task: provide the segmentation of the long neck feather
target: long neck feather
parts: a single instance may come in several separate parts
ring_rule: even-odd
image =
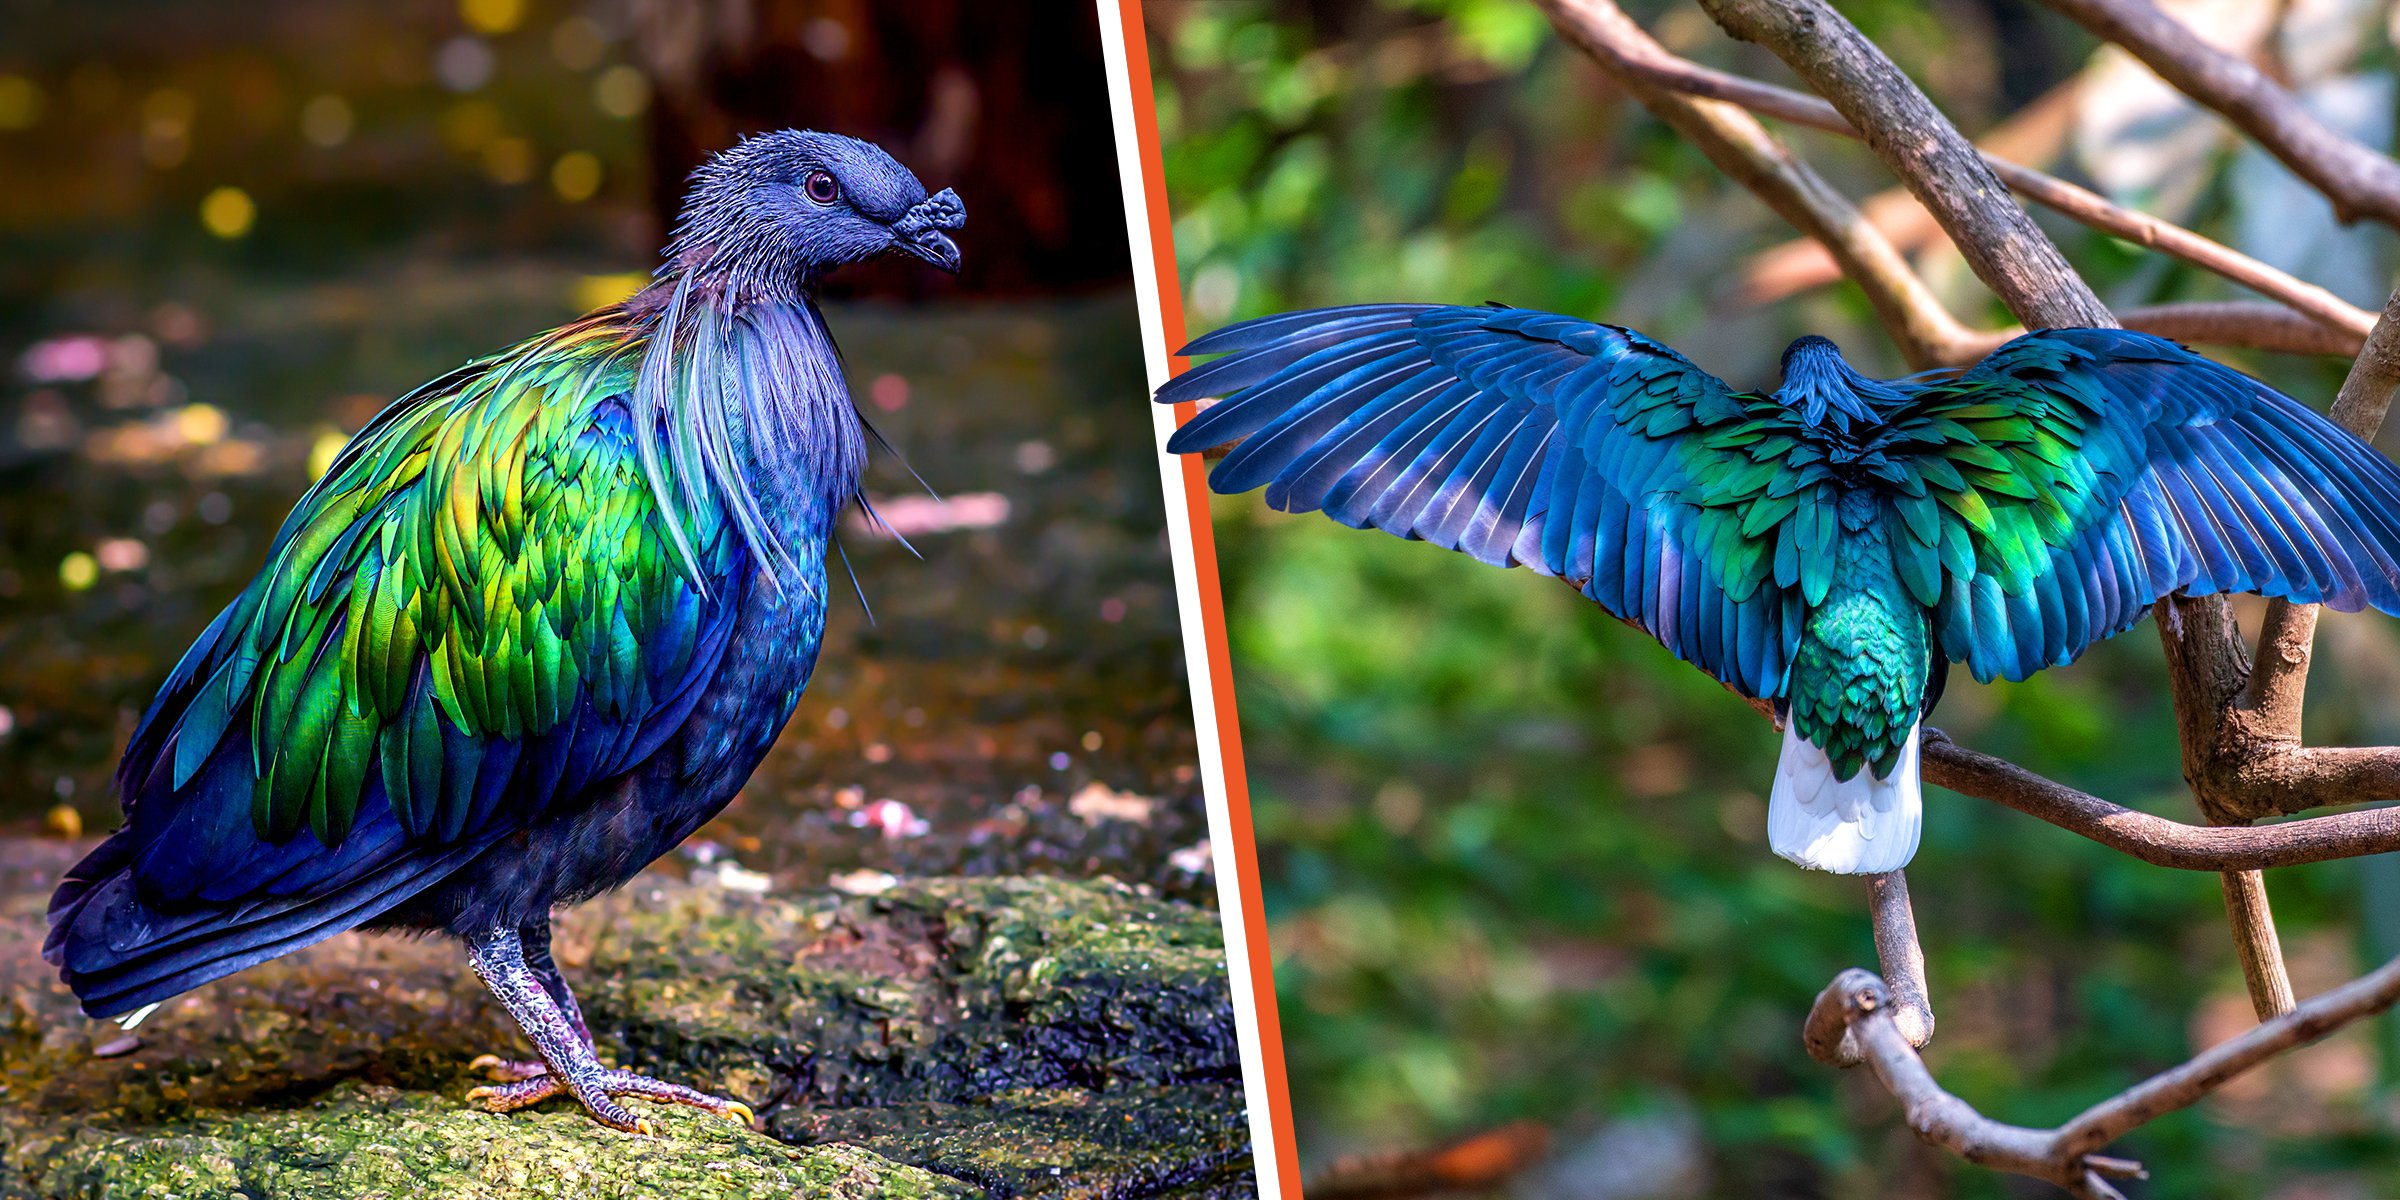
[[[695,288],[688,274],[673,283],[649,333],[631,401],[640,467],[664,515],[678,560],[690,577],[706,586],[691,533],[729,519],[755,559],[778,584],[814,593],[823,570],[822,548],[796,544],[825,536],[835,513],[856,493],[866,454],[863,429],[841,372],[838,353],[814,304],[805,296],[781,303],[747,303]]]

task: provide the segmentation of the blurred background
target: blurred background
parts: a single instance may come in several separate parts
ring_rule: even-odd
[[[1301,1154],[1313,1178],[1343,1158],[1508,1130],[1478,1145],[1498,1153],[1535,1130],[1550,1149],[1503,1190],[1524,1197],[1991,1197],[2057,1194],[1917,1145],[1878,1086],[1808,1061],[1796,1035],[1810,1000],[1842,966],[1873,964],[1862,882],[1792,869],[1765,848],[1764,810],[1776,739],[1743,703],[1557,584],[1312,517],[1280,517],[1251,495],[1217,499],[1218,543]],[[1155,0],[1145,6],[1189,332],[1288,308],[1370,300],[1501,301],[1639,326],[1739,385],[1772,384],[1780,349],[1806,331],[1831,335],[1860,364],[1901,371],[1858,292],[1829,278],[1773,215],[1620,93],[1518,0]],[[2011,811],[1933,789],[1923,850],[1910,870],[1941,1030],[1928,1059],[1944,1084],[1998,1120],[2044,1126],[2253,1023],[2214,877],[2152,868]],[[2132,63],[2026,0],[1863,0],[1840,5],[1971,134],[2380,309],[2399,258],[2389,230],[2335,225],[2323,202]],[[2123,1142],[2155,1175],[2135,1196],[2337,1198],[2400,1195],[2400,1056],[2389,1020],[2355,1027]],[[1938,722],[1961,739],[2118,802],[2189,821],[2157,638],[2146,626],[2028,684],[1980,687],[1956,673]],[[2172,7],[2286,79],[2312,107],[2372,146],[2392,145],[2394,13],[2380,2],[2215,0]],[[2268,880],[2299,989],[2317,992],[2394,954],[2400,871],[2376,858],[2276,872]],[[2400,630],[2387,617],[2327,617],[2308,718],[2314,742],[2400,740]],[[2232,295],[2216,280],[2036,212],[2107,301],[2119,306]],[[1625,4],[1676,53],[1790,85],[1770,54],[1726,39],[1692,2]],[[1862,201],[1893,186],[1863,147],[1776,127],[1840,189]],[[1955,313],[1989,328],[2007,320],[1949,249],[1901,239]],[[2221,356],[2322,407],[2342,378],[2339,361],[2230,353]]]
[[[778,885],[878,891],[895,875],[1029,871],[1115,876],[1213,903],[1185,685],[1094,12],[1074,4],[1003,11],[966,3],[761,0],[693,5],[642,0],[285,0],[236,6],[0,0],[0,637],[0,828],[91,837],[118,823],[108,775],[134,719],[180,652],[255,570],[280,519],[345,438],[391,398],[455,366],[630,293],[651,270],[687,170],[741,133],[804,124],[879,140],[933,187],[955,186],[969,207],[963,276],[877,268],[836,279],[829,314],[862,409],[944,499],[936,502],[891,457],[879,455],[868,488],[924,558],[853,525],[843,540],[875,618],[838,596],[821,667],[793,725],[749,789],[680,855],[770,873]]]

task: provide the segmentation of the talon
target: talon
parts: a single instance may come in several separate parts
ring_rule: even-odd
[[[632,1131],[636,1136],[651,1137],[657,1136],[656,1130],[648,1118],[636,1118]]]
[[[467,1069],[471,1072],[485,1070],[502,1066],[505,1061],[495,1054],[486,1053],[477,1056],[467,1064]]]
[[[466,1100],[471,1103],[489,1098],[497,1094],[497,1089],[487,1086],[479,1086],[470,1090],[466,1095]]]
[[[755,1119],[755,1115],[748,1105],[738,1102],[728,1102],[724,1115],[738,1124],[748,1128]]]

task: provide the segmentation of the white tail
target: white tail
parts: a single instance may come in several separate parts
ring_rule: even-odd
[[[1824,750],[1799,737],[1787,721],[1767,818],[1771,845],[1777,854],[1804,867],[1844,874],[1876,874],[1898,869],[1911,860],[1920,843],[1922,806],[1919,778],[1919,729],[1913,723],[1898,762],[1888,778],[1876,779],[1871,769],[1863,769],[1847,781],[1837,781]]]

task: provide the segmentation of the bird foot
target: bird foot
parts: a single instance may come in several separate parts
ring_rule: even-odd
[[[548,1064],[539,1060],[513,1060],[487,1053],[472,1059],[466,1068],[471,1072],[481,1073],[494,1082],[511,1083],[530,1079],[549,1074]]]
[[[480,1103],[487,1111],[505,1113],[533,1105],[559,1095],[573,1095],[600,1122],[618,1130],[644,1136],[654,1136],[656,1127],[616,1102],[619,1097],[690,1106],[734,1121],[746,1127],[756,1118],[752,1110],[745,1104],[622,1070],[596,1069],[573,1081],[550,1072],[541,1064],[531,1064],[542,1069],[542,1074],[475,1088],[466,1095],[469,1103]],[[526,1066],[492,1059],[500,1069]]]

